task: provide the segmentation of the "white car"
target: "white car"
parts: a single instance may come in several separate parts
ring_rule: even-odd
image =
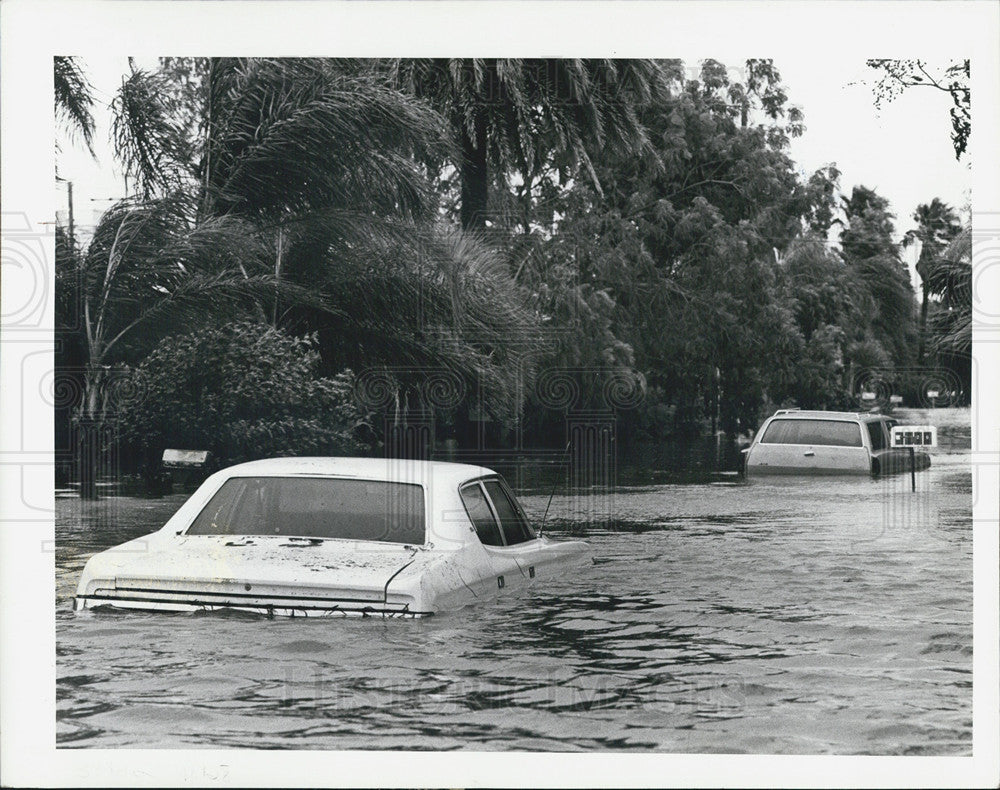
[[[909,471],[911,462],[909,451],[890,447],[891,428],[899,422],[882,414],[780,409],[762,424],[749,448],[744,451],[744,470],[748,476],[783,474],[889,474]],[[928,453],[918,452],[912,456],[916,471],[931,466]]]
[[[591,562],[589,546],[583,541],[556,541],[537,536],[506,482],[490,469],[460,464],[386,459],[332,458],[279,458],[246,463],[212,474],[159,531],[92,556],[83,570],[75,600],[75,610],[102,606],[177,611],[228,609],[247,610],[273,616],[423,616],[498,597],[564,571],[569,566]]]

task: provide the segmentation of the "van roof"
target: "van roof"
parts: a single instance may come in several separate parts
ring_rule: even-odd
[[[775,417],[779,416],[793,418],[810,418],[814,419],[818,418],[839,419],[864,420],[880,419],[888,417],[887,415],[869,412],[852,412],[817,410],[802,410],[795,408],[787,408],[785,409],[779,409],[771,416]]]

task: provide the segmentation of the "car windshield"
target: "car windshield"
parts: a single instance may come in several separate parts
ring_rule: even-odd
[[[186,531],[190,535],[275,535],[310,538],[362,540],[421,545],[425,542],[424,492],[422,486],[394,482],[347,479],[295,477],[242,477],[227,479]]]

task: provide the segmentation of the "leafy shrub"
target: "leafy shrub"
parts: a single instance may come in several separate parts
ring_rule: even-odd
[[[264,457],[298,455],[352,455],[370,450],[368,415],[359,409],[353,397],[354,375],[349,369],[329,378],[316,378],[320,359],[313,337],[298,338],[269,326],[246,321],[164,339],[132,373],[136,390],[145,394],[121,414],[122,434],[145,448],[150,459],[167,447],[210,450],[220,465]]]

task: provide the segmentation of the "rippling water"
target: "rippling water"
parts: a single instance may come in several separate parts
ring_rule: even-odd
[[[57,736],[60,747],[218,747],[351,749],[644,750],[679,752],[899,754],[969,754],[972,734],[972,495],[967,411],[934,412],[927,420],[940,426],[942,445],[912,493],[908,474],[882,480],[805,478],[622,487],[610,497],[588,492],[554,497],[545,532],[552,536],[585,535],[597,556],[594,565],[562,581],[545,583],[517,598],[422,620],[264,620],[249,616],[71,612],[71,599],[82,565],[92,553],[160,527],[184,499],[57,500]],[[523,495],[528,514],[542,515],[548,491]]]

